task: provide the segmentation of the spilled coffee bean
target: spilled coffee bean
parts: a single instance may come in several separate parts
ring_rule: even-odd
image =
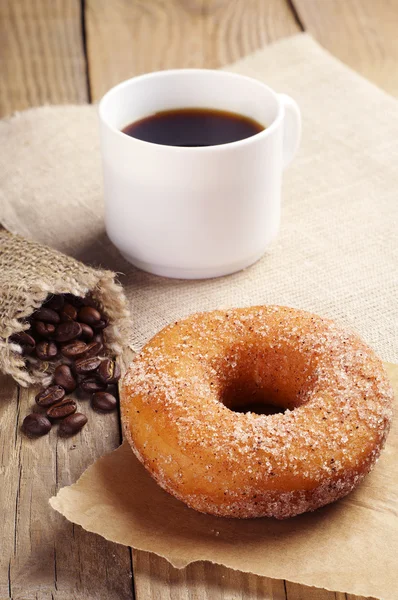
[[[102,319],[101,320],[94,324],[93,327],[95,331],[100,331],[104,329],[108,326],[109,323],[108,320]]]
[[[85,306],[80,309],[78,313],[78,320],[90,326],[94,326],[101,321],[101,313],[93,307],[89,306]]]
[[[91,405],[93,409],[98,411],[105,412],[109,412],[114,410],[117,406],[117,399],[112,394],[105,392],[97,392],[92,395],[91,401]]]
[[[102,342],[98,341],[94,341],[89,344],[88,344],[85,352],[84,355],[85,358],[94,357],[101,353],[103,349],[103,345]]]
[[[23,431],[29,436],[41,436],[46,434],[50,431],[52,426],[51,423],[47,417],[41,414],[37,413],[31,413],[25,417],[22,426]]]
[[[52,385],[37,394],[35,400],[38,405],[44,408],[48,407],[63,400],[65,396],[65,390],[62,386],[58,385]]]
[[[58,342],[67,342],[75,339],[81,335],[82,331],[81,327],[78,322],[74,321],[67,321],[60,324],[56,329],[55,337]]]
[[[85,306],[87,299],[67,293],[64,296],[66,302],[71,304],[75,307],[78,308],[82,308],[80,307]]]
[[[87,418],[84,414],[76,412],[76,413],[70,415],[63,419],[59,426],[58,432],[60,436],[66,437],[74,435],[80,431],[84,426],[87,422]]]
[[[66,399],[61,402],[53,405],[47,409],[46,414],[49,419],[52,420],[62,419],[76,412],[77,406],[76,402],[71,399]]]
[[[94,371],[98,368],[101,363],[101,359],[98,357],[91,357],[87,358],[81,358],[75,361],[75,369],[76,373],[83,375]]]
[[[42,321],[37,321],[34,323],[34,327],[36,331],[40,336],[45,338],[49,338],[53,336],[55,332],[55,325],[51,323],[46,323]]]
[[[36,344],[35,340],[32,336],[25,332],[21,331],[11,336],[11,341],[21,346],[22,352],[24,354],[30,354],[34,351]]]
[[[45,302],[43,306],[47,308],[49,308],[57,312],[64,306],[65,300],[63,295],[53,295],[47,300]]]
[[[51,341],[40,341],[36,346],[36,357],[43,361],[47,361],[55,359],[58,353],[58,349],[55,343]]]
[[[75,390],[77,386],[77,382],[74,376],[70,367],[64,364],[65,365],[60,365],[56,367],[54,374],[54,380],[56,384],[63,387],[65,391],[69,393]]]
[[[119,367],[115,361],[108,358],[103,360],[99,366],[98,370],[98,374],[101,380],[108,384],[116,383],[120,378],[121,375]]]
[[[88,393],[98,392],[101,391],[105,391],[107,388],[107,384],[95,377],[87,377],[80,382],[80,388],[84,391]]]
[[[92,340],[94,336],[94,332],[92,328],[88,325],[84,323],[79,323],[80,325],[82,330],[81,337],[83,340],[87,342]]]
[[[61,353],[65,356],[69,358],[73,358],[78,357],[85,353],[87,349],[87,345],[84,341],[77,340],[70,343],[66,344],[61,347]]]
[[[62,322],[74,321],[77,317],[77,310],[73,305],[69,303],[65,303],[60,313],[60,318]]]
[[[60,321],[60,317],[58,313],[50,308],[42,307],[43,308],[39,309],[32,315],[33,319],[46,322],[47,323],[58,324]]]
[[[66,436],[73,435],[82,429],[87,422],[87,417],[78,411],[75,399],[66,396],[75,391],[76,397],[84,401],[89,394],[93,409],[102,412],[109,412],[118,406],[117,393],[114,384],[120,379],[120,368],[114,360],[105,356],[104,339],[103,331],[109,324],[108,316],[104,315],[91,296],[82,298],[67,294],[50,295],[42,305],[29,319],[30,329],[15,334],[9,339],[20,346],[24,355],[33,354],[43,362],[58,361],[53,378],[53,383],[38,393],[35,398],[37,406],[47,414],[33,413],[25,418],[22,429],[27,435],[34,436],[43,435],[51,430],[51,421],[59,421],[59,435]]]

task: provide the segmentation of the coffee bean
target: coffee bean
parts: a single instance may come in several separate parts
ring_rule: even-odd
[[[48,338],[52,336],[53,336],[54,333],[56,328],[54,324],[50,323],[46,323],[42,321],[36,321],[34,324],[34,328],[38,334],[42,337]]]
[[[51,341],[46,341],[44,340],[39,342],[36,346],[36,356],[41,360],[46,361],[54,359],[58,353],[58,349],[55,343]]]
[[[77,386],[77,382],[72,372],[71,368],[67,365],[60,365],[56,367],[54,374],[54,380],[56,384],[62,386],[66,391],[68,393],[72,392]]]
[[[98,378],[92,376],[84,379],[79,384],[81,389],[86,392],[89,393],[104,391],[107,389],[107,384],[106,384],[98,379]]]
[[[61,311],[60,312],[60,318],[62,322],[74,321],[77,317],[77,309],[73,305],[69,303],[65,303]]]
[[[103,361],[99,356],[104,351],[104,337],[102,332],[109,324],[108,318],[102,314],[91,296],[83,298],[68,294],[57,294],[49,296],[42,306],[29,319],[30,329],[12,337],[10,340],[20,344],[25,354],[36,350],[36,355],[40,360],[47,361],[58,356],[58,342],[66,364],[58,364],[54,373],[54,384],[40,391],[35,398],[39,406],[46,409],[47,416],[36,414],[28,415],[24,422],[24,428],[31,435],[41,435],[48,432],[52,426],[50,420],[64,419],[59,426],[59,435],[65,436],[73,435],[82,429],[87,422],[86,416],[76,412],[76,403],[74,399],[64,397],[78,387],[77,393],[90,395],[93,408],[104,413],[113,410],[117,405],[117,391],[113,394],[115,388],[114,384],[120,377],[120,369],[114,361],[108,358]]]
[[[84,426],[87,422],[87,418],[84,414],[76,412],[76,413],[70,415],[63,420],[60,424],[58,430],[58,435],[65,437],[74,435],[80,431]]]
[[[101,316],[100,312],[93,307],[89,306],[85,306],[79,309],[78,316],[78,320],[91,326],[95,326],[101,320]]]
[[[65,342],[73,340],[77,338],[81,334],[82,330],[80,324],[74,321],[67,321],[60,324],[56,329],[55,337],[57,341],[61,342]]]
[[[82,389],[81,390],[80,383],[84,378],[81,376],[79,379],[79,383],[77,388],[76,389],[73,394],[73,396],[76,400],[80,400],[83,401],[87,400],[87,394],[89,394]]]
[[[106,392],[97,392],[92,395],[91,401],[92,409],[104,412],[109,412],[113,410],[117,407],[117,399],[112,395]]]
[[[99,376],[101,380],[108,384],[117,382],[120,378],[121,374],[120,369],[117,363],[111,359],[107,358],[107,359],[103,360],[99,366],[98,371]]]
[[[108,326],[109,322],[109,320],[107,319],[102,319],[95,324],[93,326],[96,332],[104,329]]]
[[[79,308],[85,305],[85,301],[86,300],[81,297],[75,296],[71,294],[65,294],[65,300],[69,303],[78,308]]]
[[[31,413],[25,417],[22,426],[23,431],[30,436],[41,436],[47,434],[50,430],[52,425],[50,421],[44,415],[37,413]]]
[[[54,295],[49,298],[49,299],[45,301],[44,306],[58,312],[64,305],[65,300],[63,295]]]
[[[36,402],[39,406],[47,408],[48,407],[63,400],[65,396],[65,391],[63,387],[59,385],[52,385],[38,393],[35,398]]]
[[[47,323],[58,324],[60,321],[60,317],[58,313],[51,309],[50,308],[42,307],[33,313],[32,318],[36,320],[43,321]]]
[[[71,399],[65,399],[63,401],[53,405],[47,409],[46,414],[49,419],[53,420],[62,419],[76,412],[77,406],[75,401]]]
[[[75,340],[61,347],[61,353],[65,356],[69,358],[74,358],[80,356],[85,352],[87,348],[87,344],[84,342],[79,340]]]
[[[97,342],[102,344],[103,346],[104,342],[104,339],[103,335],[101,331],[97,331],[99,332],[95,332],[93,339],[93,342]]]
[[[98,303],[91,295],[87,295],[83,300],[84,300],[84,305],[87,306],[91,306],[97,309],[98,309]]]
[[[118,398],[118,387],[116,383],[114,384],[108,384],[106,391],[111,394]]]
[[[23,354],[28,354],[32,353],[35,348],[36,344],[34,338],[25,331],[21,331],[12,335],[9,340],[21,346]]]
[[[84,355],[85,358],[96,356],[102,352],[103,348],[103,344],[100,342],[94,341],[87,345],[87,348]]]
[[[75,363],[75,369],[78,374],[85,374],[90,372],[96,370],[101,363],[101,359],[98,357],[92,356],[94,357],[89,357],[79,358]]]
[[[92,328],[88,325],[84,323],[79,323],[82,329],[81,338],[85,341],[87,342],[92,340],[94,336],[94,332]]]

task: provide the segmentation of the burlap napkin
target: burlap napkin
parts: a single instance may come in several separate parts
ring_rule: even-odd
[[[193,312],[226,306],[270,303],[296,306],[333,318],[356,329],[384,360],[398,363],[398,277],[397,238],[398,204],[396,200],[398,185],[398,102],[335,60],[306,35],[300,35],[277,43],[237,63],[232,70],[262,79],[279,91],[291,94],[300,105],[303,117],[303,139],[299,154],[285,173],[281,234],[267,255],[254,267],[230,277],[199,282],[166,280],[139,272],[123,261],[105,236],[103,220],[102,185],[96,106],[47,107],[32,109],[0,123],[0,218],[7,229],[39,241],[76,257],[127,274],[122,281],[135,316],[131,332],[131,342],[135,349],[169,321]]]

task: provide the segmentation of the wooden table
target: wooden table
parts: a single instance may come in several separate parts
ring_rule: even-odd
[[[392,94],[398,95],[398,0],[0,0],[0,116],[33,106],[49,103],[84,103],[98,100],[107,89],[121,80],[143,72],[170,67],[218,67],[231,62],[277,39],[307,30],[335,55]],[[196,563],[181,572],[154,555],[117,546],[68,523],[48,507],[47,500],[59,487],[73,482],[90,463],[119,444],[120,432],[117,416],[93,417],[84,433],[63,444],[57,442],[55,433],[34,442],[27,441],[20,433],[20,425],[33,401],[35,390],[19,389],[10,378],[2,376],[0,380],[0,599],[29,600],[129,600],[167,599],[186,600],[353,600],[353,596],[316,590],[282,581],[274,581],[233,571],[206,563]]]

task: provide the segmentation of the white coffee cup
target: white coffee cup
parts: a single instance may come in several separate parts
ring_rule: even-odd
[[[300,110],[289,96],[277,93],[259,81],[229,72],[201,69],[182,69],[156,72],[132,78],[114,87],[102,98],[99,107],[104,180],[106,229],[109,237],[126,259],[144,271],[168,277],[192,279],[222,276],[247,267],[259,259],[278,232],[280,219],[282,171],[293,157],[299,145],[301,126]],[[155,144],[130,137],[121,131],[126,125],[162,110],[191,107],[221,109],[250,117],[266,127],[263,131],[243,140],[220,145],[201,147],[178,147]]]

